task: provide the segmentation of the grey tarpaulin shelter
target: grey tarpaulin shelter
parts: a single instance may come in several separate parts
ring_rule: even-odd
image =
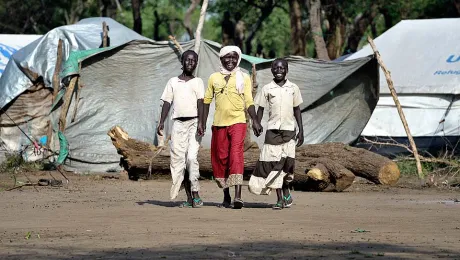
[[[456,147],[460,134],[460,44],[460,35],[456,32],[460,31],[460,18],[444,19],[406,20],[400,22],[380,36],[375,39],[375,43],[387,67],[391,72],[393,82],[411,131],[420,150],[435,152],[440,149]],[[362,135],[371,138],[376,137],[380,139],[390,137],[399,142],[407,143],[406,134],[389,91],[383,71],[380,70],[380,100],[369,122],[363,131]],[[346,58],[349,62],[372,54],[372,49],[368,45],[356,53]],[[390,147],[384,147],[376,151],[383,153],[394,153],[405,151],[404,148]]]
[[[79,172],[87,171],[92,172],[119,171],[120,158],[106,133],[111,127],[118,125],[125,129],[133,138],[152,143],[157,143],[155,132],[160,110],[160,97],[169,78],[179,75],[181,66],[176,48],[168,42],[156,42],[144,39],[133,39],[96,52],[80,60],[81,70],[77,71],[83,86],[81,90],[76,119],[72,123],[70,119],[72,113],[68,113],[65,133],[70,145],[70,155],[65,164],[67,169]],[[375,59],[370,56],[352,61],[340,62],[325,62],[297,57],[288,57],[290,69],[288,77],[300,86],[304,102],[302,106],[306,143],[316,143],[334,141],[350,143],[356,140],[370,117],[378,99],[378,66]],[[201,42],[199,64],[196,74],[206,82],[210,74],[217,71],[219,64],[218,53],[221,45],[205,40]],[[260,87],[271,80],[270,66],[271,60],[257,60],[257,81]],[[210,147],[210,131],[213,115],[213,104],[208,123],[208,131],[202,142],[203,147]],[[244,56],[241,67],[249,70],[254,59]],[[56,43],[48,49],[40,45],[32,49],[36,51],[41,48],[49,53],[55,53]],[[194,48],[194,41],[180,43],[184,50]],[[35,133],[46,133],[45,126],[40,125]],[[4,138],[3,129],[12,127],[2,123],[0,137]],[[12,95],[12,99],[20,99],[23,94],[17,91],[16,96]],[[86,34],[99,34],[100,30],[95,32],[93,27]],[[263,136],[258,138],[252,136],[260,145],[263,141]],[[112,44],[116,38],[110,27]],[[0,89],[6,88],[6,84],[0,80]],[[100,38],[94,37],[96,45],[100,45]],[[72,102],[69,111],[73,111],[76,102]],[[41,55],[42,61],[48,59],[47,55]],[[7,105],[14,107],[14,101]],[[170,131],[167,124],[166,135]],[[59,108],[52,115],[58,114]],[[66,71],[61,75],[66,76]]]

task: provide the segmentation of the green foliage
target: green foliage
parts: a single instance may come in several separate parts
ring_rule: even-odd
[[[445,159],[446,162],[451,162],[452,165],[449,165],[445,163],[439,162],[426,162],[422,161],[421,163],[424,176],[426,176],[432,173],[446,173],[459,171],[460,167],[451,166],[454,165],[458,165],[458,158]],[[417,176],[417,171],[416,164],[415,160],[406,158],[407,157],[396,158],[396,162],[400,170],[401,176]]]
[[[14,154],[6,154],[5,157],[6,157],[5,161],[1,164],[0,165],[0,173],[5,173],[14,174],[19,171],[38,171],[43,169],[45,165],[41,162],[26,162],[20,154],[16,153]]]

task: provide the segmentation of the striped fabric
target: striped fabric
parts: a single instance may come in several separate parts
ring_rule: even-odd
[[[295,131],[272,130],[268,130],[266,134],[265,142],[262,149],[259,160],[256,165],[256,167],[249,181],[249,192],[259,195],[269,195],[273,189],[282,188],[284,182],[289,182],[293,180],[295,161],[295,147],[296,149]]]

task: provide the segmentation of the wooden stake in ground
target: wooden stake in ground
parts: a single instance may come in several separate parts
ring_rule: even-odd
[[[201,38],[201,32],[204,24],[207,6],[208,6],[208,0],[203,0],[203,1],[200,14],[199,22],[196,30],[195,37],[195,45],[194,50],[198,55],[199,53]]]
[[[103,46],[101,47],[107,47],[108,45],[108,34],[107,25],[105,21],[102,23],[103,31]]]
[[[53,91],[52,104],[54,103],[58,94],[60,85],[60,79],[59,74],[61,70],[61,69],[63,50],[62,46],[63,42],[60,38],[59,40],[57,50],[57,55],[54,73],[53,76],[52,83]],[[53,127],[50,120],[48,123],[47,141],[46,145],[47,147],[51,147],[51,142],[53,129]]]
[[[416,165],[419,178],[423,180],[423,173],[419,155],[414,140],[412,136],[406,119],[404,114],[396,92],[394,88],[390,73],[385,66],[381,57],[372,39],[368,35],[368,41],[375,54],[376,57],[385,75],[389,89],[394,101],[396,106],[403,125],[410,143],[412,151],[414,155],[416,161]]]
[[[66,131],[65,130],[66,124],[66,120],[67,112],[68,112],[71,101],[71,99],[75,89],[75,87],[79,78],[79,76],[73,76],[66,91],[64,95],[64,99],[59,120],[59,130],[62,132]]]

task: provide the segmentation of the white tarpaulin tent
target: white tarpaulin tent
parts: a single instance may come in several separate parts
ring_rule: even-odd
[[[391,72],[391,76],[409,126],[412,134],[419,142],[422,148],[429,148],[436,143],[435,139],[447,141],[457,140],[460,133],[460,102],[459,98],[460,90],[460,34],[456,33],[460,30],[460,19],[428,19],[426,20],[405,20],[400,22],[380,36],[374,41],[386,66]],[[380,68],[380,98],[371,118],[361,135],[372,137],[382,137],[405,138],[406,134],[402,124],[393,100],[389,93],[387,82],[382,70]],[[372,54],[372,48],[368,45],[356,53],[346,58],[347,61],[367,56]]]
[[[0,78],[10,58],[16,51],[20,49],[42,36],[40,35],[34,35],[14,34],[0,34]]]

